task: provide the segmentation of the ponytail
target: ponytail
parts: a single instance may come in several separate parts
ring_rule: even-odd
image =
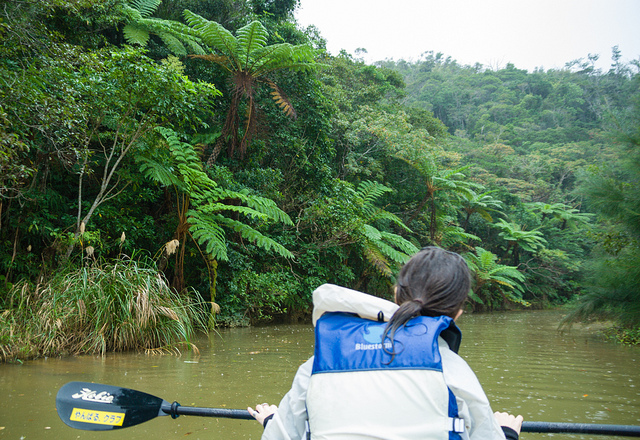
[[[402,268],[399,273],[395,293],[396,302],[400,305],[389,321],[382,336],[383,348],[386,340],[390,339],[392,346],[390,351],[384,348],[392,357],[396,355],[394,340],[395,333],[411,319],[418,316],[449,316],[454,319],[467,298],[471,285],[470,272],[466,263],[460,255],[435,247],[426,247],[411,258]]]

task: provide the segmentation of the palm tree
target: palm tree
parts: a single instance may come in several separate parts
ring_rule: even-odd
[[[493,308],[498,298],[503,302],[509,301],[527,306],[530,304],[522,298],[523,287],[521,283],[525,281],[525,277],[516,267],[503,265],[497,262],[497,256],[491,252],[479,247],[475,247],[475,253],[468,252],[463,255],[474,277],[474,284],[470,295],[471,299],[477,303]]]
[[[311,70],[321,66],[314,61],[315,51],[308,45],[293,45],[286,43],[267,45],[268,31],[260,22],[254,21],[236,31],[236,37],[217,22],[210,21],[186,9],[184,15],[192,31],[204,45],[214,52],[209,54],[195,54],[190,56],[212,62],[223,68],[230,75],[231,93],[231,101],[219,141],[208,160],[209,165],[214,162],[224,143],[228,143],[228,151],[231,156],[237,147],[243,157],[256,130],[256,89],[261,84],[267,84],[271,89],[271,96],[288,116],[295,117],[296,113],[291,103],[285,94],[269,76],[275,72],[284,70],[297,71]],[[240,109],[242,101],[246,101],[244,132],[240,139],[239,126],[241,122]]]

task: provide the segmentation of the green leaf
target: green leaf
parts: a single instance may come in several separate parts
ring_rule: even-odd
[[[137,44],[142,46],[146,46],[148,42],[149,38],[149,33],[145,30],[140,28],[133,24],[127,24],[123,29],[123,34],[126,41],[130,44]]]
[[[186,9],[183,14],[188,23],[197,33],[205,44],[220,51],[225,55],[231,58],[235,59],[237,40],[232,33],[216,22],[210,21]]]

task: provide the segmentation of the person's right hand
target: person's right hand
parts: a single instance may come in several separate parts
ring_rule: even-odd
[[[520,414],[516,417],[512,415],[505,412],[495,412],[494,416],[498,422],[499,425],[510,428],[517,432],[518,434],[520,433],[523,421],[523,418]]]

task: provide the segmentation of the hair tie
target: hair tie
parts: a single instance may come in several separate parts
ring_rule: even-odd
[[[412,299],[412,301],[418,303],[422,309],[423,306],[424,308],[425,303],[424,302],[421,298],[416,298]]]

